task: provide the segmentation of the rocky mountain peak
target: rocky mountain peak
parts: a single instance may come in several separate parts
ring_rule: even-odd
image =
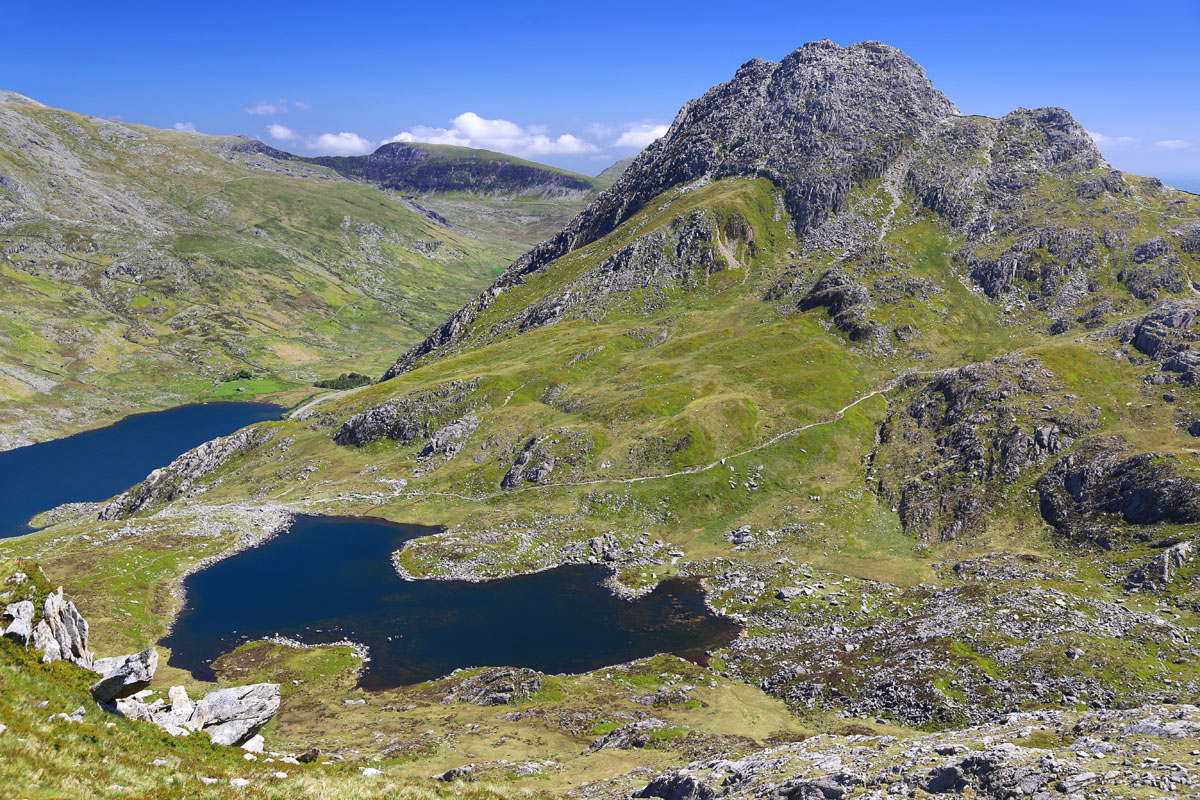
[[[801,232],[837,210],[853,186],[867,179],[880,177],[890,160],[902,149],[906,138],[918,135],[946,117],[959,114],[954,104],[932,86],[921,67],[900,51],[874,41],[843,48],[827,41],[806,44],[778,63],[754,59],[741,66],[732,79],[684,106],[666,135],[646,149],[607,196],[592,206],[546,252],[559,251],[568,238],[576,248],[608,232],[659,193],[685,181],[741,176],[765,176],[784,189],[796,226]],[[532,253],[527,266],[534,267],[543,258]]]
[[[1078,171],[1092,169],[1105,163],[1093,139],[1066,109],[1056,107],[1044,107],[1033,110],[1018,108],[1001,118],[1001,125],[1023,128],[1028,131],[1036,131],[1045,136],[1045,144],[1039,151],[1042,168],[1069,163]]]
[[[455,338],[495,296],[556,259],[605,236],[659,194],[675,186],[730,177],[766,177],[782,189],[799,234],[840,210],[855,185],[881,176],[910,141],[959,111],[954,104],[933,86],[919,65],[899,50],[874,41],[841,47],[828,40],[806,44],[778,63],[754,59],[742,65],[730,81],[718,85],[683,106],[667,134],[648,147],[624,173],[618,181],[554,237],[536,247],[512,264],[490,289],[402,357],[384,377],[392,377],[411,369],[418,359]]]

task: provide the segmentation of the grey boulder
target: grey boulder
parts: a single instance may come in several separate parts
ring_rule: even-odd
[[[102,672],[103,676],[91,686],[91,693],[98,703],[110,704],[118,699],[128,697],[149,686],[152,680],[158,664],[157,650],[152,646],[138,653],[110,659],[100,659],[94,663],[93,668],[98,672]]]
[[[210,693],[196,703],[192,714],[185,727],[207,732],[214,743],[230,746],[240,745],[250,740],[272,717],[278,710],[280,702],[279,684],[262,683],[219,690]]]

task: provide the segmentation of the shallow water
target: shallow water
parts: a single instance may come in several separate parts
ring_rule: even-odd
[[[224,402],[188,405],[157,412],[133,415],[107,427],[0,453],[0,539],[30,533],[29,520],[37,514],[67,502],[99,501],[110,497],[141,481],[152,470],[165,465],[186,451],[216,437],[226,435],[252,423],[280,418],[282,407],[261,403]]]
[[[523,666],[551,673],[581,672],[665,651],[700,661],[705,651],[732,641],[739,631],[735,622],[715,615],[705,606],[698,583],[676,579],[667,581],[650,594],[630,602],[615,596],[601,584],[608,573],[600,566],[571,565],[536,574],[488,582],[404,581],[395,573],[389,557],[405,540],[432,533],[434,529],[366,519],[300,516],[287,532],[257,548],[234,555],[186,578],[187,605],[171,633],[160,643],[172,650],[170,663],[211,681],[211,661],[246,640],[279,634],[314,644],[349,639],[369,646],[371,656],[360,682],[366,689],[383,689],[437,678],[463,666]]]

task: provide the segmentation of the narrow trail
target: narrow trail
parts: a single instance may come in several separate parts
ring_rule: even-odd
[[[748,449],[727,455],[713,462],[665,474],[624,478],[596,479],[575,483],[552,483],[536,485],[504,493],[504,497],[541,489],[583,486],[609,483],[624,484],[631,484],[654,480],[660,480],[703,473],[721,466],[725,461],[749,455],[767,448],[782,440],[814,428],[832,424],[842,419],[847,412],[872,398],[892,390],[909,377],[919,373],[908,372],[889,381],[885,385],[862,396],[840,409],[828,418],[789,429]]]
[[[303,420],[307,411],[316,406],[328,400],[346,395],[367,387],[375,385],[373,383],[367,385],[339,391],[324,395],[316,398],[288,414],[287,418],[290,420]]]
[[[498,498],[509,498],[525,493],[557,488],[569,488],[608,484],[633,484],[699,474],[717,468],[729,459],[739,458],[765,449],[785,439],[815,428],[835,423],[844,417],[847,412],[870,399],[893,390],[910,378],[921,375],[935,375],[957,368],[945,368],[936,370],[908,371],[888,381],[884,385],[861,396],[837,411],[828,418],[789,429],[755,446],[739,452],[730,454],[710,463],[664,474],[619,478],[605,478],[576,482],[537,484],[515,490],[476,496],[468,496],[450,492],[436,491],[425,492],[417,490],[405,493],[403,499],[416,500],[425,497],[452,497],[473,502],[485,502]]]

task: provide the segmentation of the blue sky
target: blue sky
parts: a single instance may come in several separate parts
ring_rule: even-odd
[[[0,86],[58,107],[165,128],[181,125],[212,134],[244,133],[296,152],[359,152],[396,137],[460,142],[489,147],[589,173],[636,151],[689,99],[731,76],[737,66],[755,56],[777,60],[808,40],[830,38],[841,45],[874,38],[904,49],[964,112],[997,116],[1019,106],[1061,105],[1097,134],[1104,153],[1116,167],[1200,188],[1200,1],[1160,0],[1144,4],[1095,2],[921,3],[824,2],[550,3],[400,3],[138,2],[90,3],[5,0],[0,8],[6,31],[0,55]]]

